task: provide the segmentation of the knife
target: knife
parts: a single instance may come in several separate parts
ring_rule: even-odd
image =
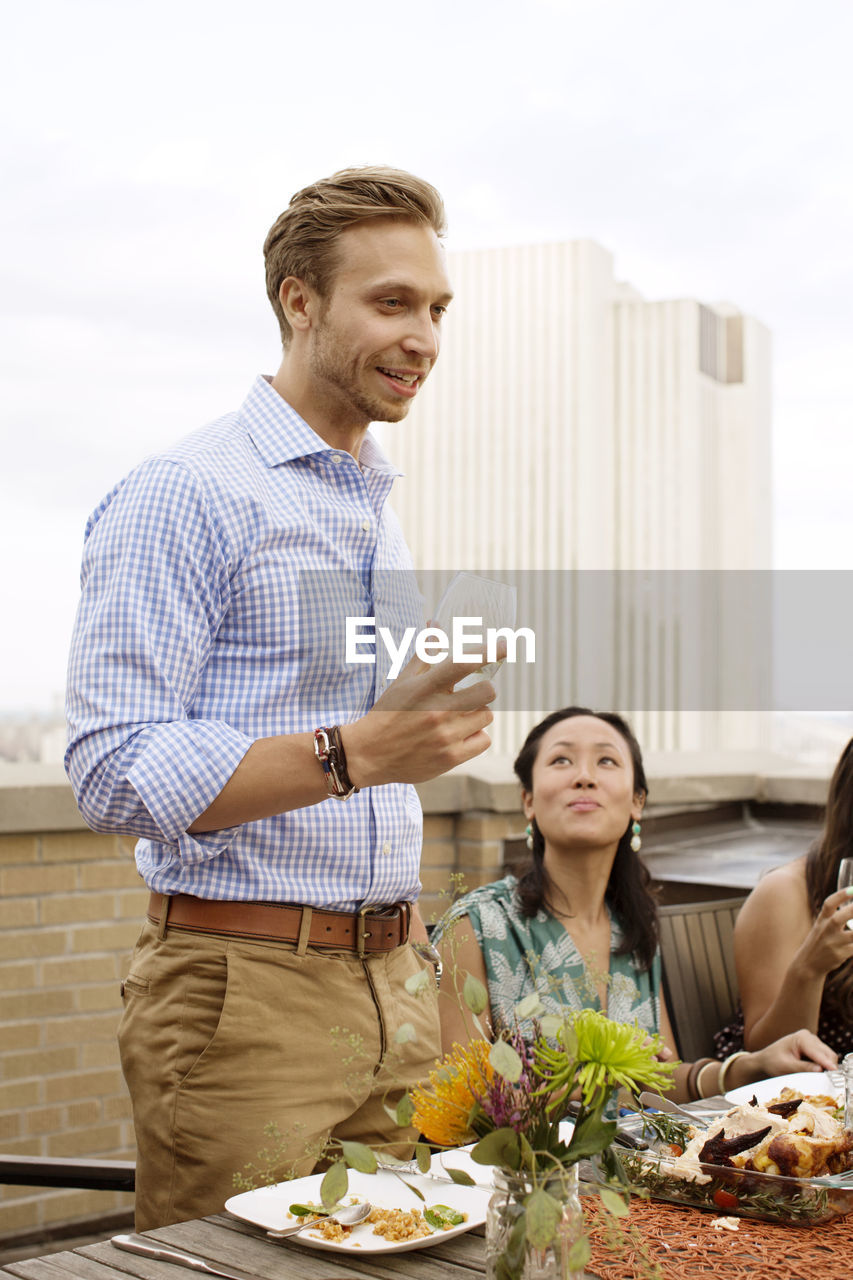
[[[156,1244],[136,1235],[123,1234],[112,1237],[110,1243],[120,1249],[154,1259],[172,1263],[210,1276],[221,1277],[225,1280],[258,1280],[248,1272],[223,1268],[210,1263],[199,1257],[185,1251]]]

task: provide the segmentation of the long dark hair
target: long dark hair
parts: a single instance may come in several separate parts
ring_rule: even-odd
[[[806,887],[812,916],[816,917],[826,897],[836,890],[839,864],[843,858],[853,856],[853,738],[842,752],[830,782],[824,826],[821,834],[809,850],[806,861]],[[853,1020],[853,961],[849,960],[827,975],[824,985],[824,997],[831,1009],[839,1011],[847,1021]]]
[[[605,900],[621,926],[623,938],[617,954],[633,954],[642,969],[650,968],[658,947],[658,929],[657,906],[648,870],[631,847],[632,825],[630,821],[619,842],[605,894]],[[603,721],[617,731],[627,744],[633,767],[633,792],[647,796],[648,788],[640,746],[628,723],[617,713],[593,711],[582,707],[572,706],[551,713],[530,731],[514,763],[514,770],[526,792],[533,791],[533,769],[544,735],[558,722],[579,716],[591,716]],[[533,845],[530,863],[519,880],[518,891],[522,913],[529,919],[541,909],[548,909],[551,884],[544,866],[545,841],[534,820],[532,826]]]

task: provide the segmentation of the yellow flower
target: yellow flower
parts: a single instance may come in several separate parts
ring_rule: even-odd
[[[411,1123],[429,1141],[441,1146],[453,1147],[461,1145],[470,1140],[469,1118],[473,1105],[483,1094],[494,1076],[494,1071],[489,1061],[490,1044],[478,1039],[465,1047],[455,1044],[452,1050],[430,1074],[428,1086],[417,1086],[411,1093],[414,1111]]]

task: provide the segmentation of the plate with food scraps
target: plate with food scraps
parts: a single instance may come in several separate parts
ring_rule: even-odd
[[[843,1106],[843,1099],[838,1088],[832,1084],[830,1076],[822,1072],[799,1072],[758,1081],[726,1092],[725,1096],[727,1100],[736,1105],[750,1103],[754,1097],[760,1105],[778,1096],[784,1088],[789,1088],[807,1096],[824,1095],[840,1100]]]
[[[325,1228],[331,1239],[324,1234],[324,1224],[307,1228],[294,1238],[296,1242],[322,1250],[369,1253],[401,1252],[429,1247],[484,1224],[490,1193],[482,1188],[441,1183],[425,1175],[397,1175],[382,1171],[366,1174],[350,1170],[348,1180],[348,1190],[341,1204],[369,1202],[376,1210],[366,1221],[337,1233],[330,1223]],[[224,1206],[234,1216],[264,1229],[278,1231],[298,1224],[299,1216],[291,1212],[291,1206],[322,1208],[320,1190],[323,1174],[314,1175],[259,1188],[232,1196]],[[425,1198],[421,1199],[410,1187],[416,1187]]]

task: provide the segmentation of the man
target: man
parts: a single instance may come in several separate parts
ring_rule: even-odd
[[[422,1078],[439,1051],[434,988],[407,939],[427,936],[416,911],[421,814],[412,783],[437,775],[486,749],[492,686],[453,689],[478,663],[411,664],[386,688],[381,666],[343,661],[341,641],[346,616],[418,623],[408,553],[387,499],[395,472],[366,431],[371,420],[401,421],[435,362],[450,289],[440,240],[445,212],[435,189],[396,169],[345,170],[296,194],[265,243],[267,289],[281,327],[284,355],[275,378],[258,378],[242,407],[137,468],[106,498],[89,521],[69,679],[70,744],[65,762],[84,817],[95,829],[137,834],[137,865],[153,895],[124,989],[120,1047],[138,1135],[137,1226],[143,1229],[220,1210],[238,1172],[257,1162],[266,1124],[276,1124],[295,1174],[309,1173],[329,1136],[392,1146],[404,1137],[386,1109],[388,1088]]]

